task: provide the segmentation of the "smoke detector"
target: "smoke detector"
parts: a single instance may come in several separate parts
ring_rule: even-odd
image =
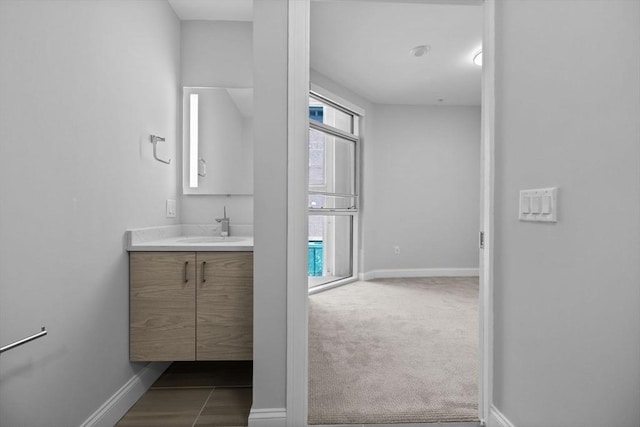
[[[417,57],[423,56],[431,50],[431,46],[429,45],[420,45],[411,49],[410,52],[411,55]]]

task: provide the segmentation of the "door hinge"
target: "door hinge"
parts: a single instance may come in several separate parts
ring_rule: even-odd
[[[484,249],[484,233],[485,232],[481,231],[479,233],[479,245],[480,249]]]

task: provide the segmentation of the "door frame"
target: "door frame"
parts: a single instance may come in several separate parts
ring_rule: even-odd
[[[300,143],[308,138],[309,48],[310,0],[288,0],[288,181],[287,196],[288,200],[287,271],[287,354],[286,404],[287,427],[307,426],[308,406],[308,294],[306,264],[307,216],[306,201],[308,156],[305,144]],[[484,249],[480,249],[479,345],[478,359],[479,373],[478,389],[479,405],[479,418],[483,424],[487,422],[492,402],[493,376],[493,296],[494,186],[495,78],[495,0],[458,0],[454,2],[443,0],[403,0],[408,2],[482,4],[483,10],[483,54],[481,120],[481,185],[480,230],[484,232]]]

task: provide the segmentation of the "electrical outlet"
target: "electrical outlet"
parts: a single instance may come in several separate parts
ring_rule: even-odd
[[[394,253],[397,255],[401,254],[400,253],[400,247],[398,246],[394,246]]]
[[[168,199],[166,201],[166,217],[169,218],[175,218],[176,216],[176,200]]]

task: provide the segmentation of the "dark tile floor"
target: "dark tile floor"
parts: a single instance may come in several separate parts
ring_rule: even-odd
[[[252,362],[174,362],[115,426],[120,427],[168,427],[221,426],[232,427],[248,425],[248,417],[252,401]]]

